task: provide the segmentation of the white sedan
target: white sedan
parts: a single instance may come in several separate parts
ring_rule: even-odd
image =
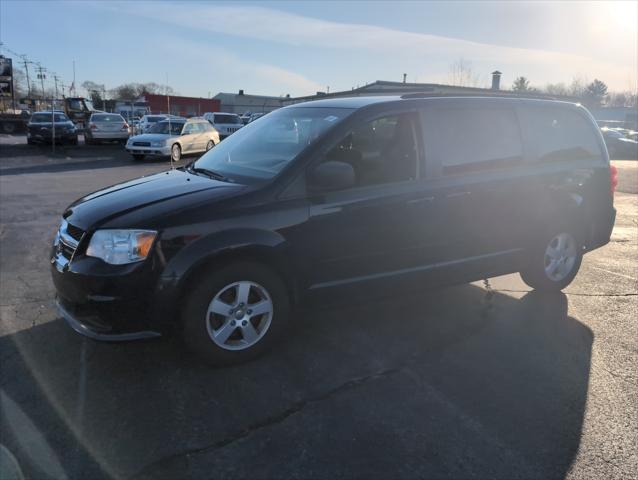
[[[158,122],[150,129],[148,133],[131,137],[126,144],[126,150],[132,155],[135,160],[141,160],[146,156],[170,157],[174,161],[179,161],[183,155],[206,152],[220,142],[219,134],[206,120],[199,118],[167,120]]]

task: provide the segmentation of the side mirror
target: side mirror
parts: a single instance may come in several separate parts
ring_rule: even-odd
[[[318,165],[309,173],[308,180],[308,186],[313,190],[339,190],[353,187],[356,183],[355,173],[353,167],[348,163],[336,161],[327,161]]]

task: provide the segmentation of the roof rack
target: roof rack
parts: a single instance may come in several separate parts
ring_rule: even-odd
[[[495,92],[451,93],[416,92],[400,95],[401,99],[435,98],[438,97],[500,97],[528,99],[562,100],[561,99],[551,96],[541,94],[525,93],[519,93],[499,91],[493,91]]]

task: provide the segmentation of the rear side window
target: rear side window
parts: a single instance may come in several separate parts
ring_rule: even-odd
[[[537,161],[546,162],[597,157],[601,157],[601,148],[598,143],[595,129],[588,120],[578,113],[572,110],[564,108],[539,108],[531,107],[518,110],[522,128],[528,140],[531,154]]]
[[[477,108],[450,107],[428,110],[425,117],[426,151],[426,161],[440,164],[444,174],[449,174],[505,168],[520,166],[523,161],[523,150],[520,130],[515,111],[510,108],[495,107]]]

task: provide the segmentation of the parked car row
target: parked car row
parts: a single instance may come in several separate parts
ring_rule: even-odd
[[[619,128],[601,127],[601,132],[605,141],[610,157],[610,158],[623,159],[638,159],[638,132],[623,128]]]
[[[100,112],[92,114],[88,122],[87,129],[83,132],[61,111],[43,111],[33,115],[28,125],[27,140],[29,144],[38,143],[50,143],[55,135],[55,143],[77,144],[79,133],[84,133],[85,144],[90,145],[107,141],[114,141],[122,143],[135,160],[141,160],[148,156],[155,157],[168,157],[175,161],[179,161],[183,155],[208,151],[222,140],[241,128],[243,124],[239,116],[234,114],[208,112],[204,117],[196,117],[189,119],[172,115],[144,115],[138,120],[125,120],[121,114]]]

